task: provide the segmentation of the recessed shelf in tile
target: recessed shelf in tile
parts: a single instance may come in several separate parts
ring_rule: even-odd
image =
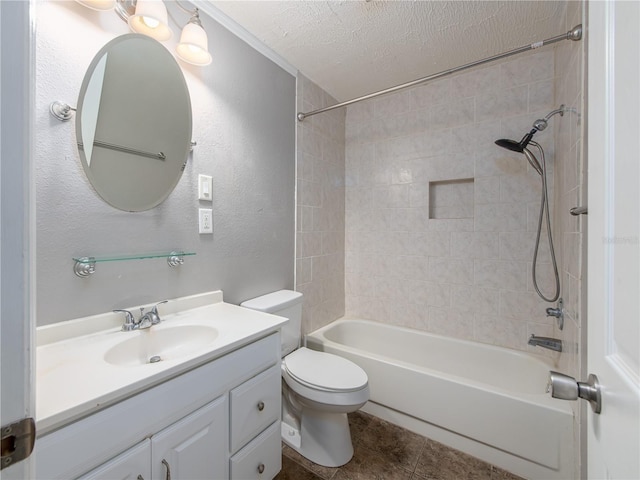
[[[474,178],[466,178],[464,179],[457,179],[429,182],[429,219],[458,219],[473,218],[474,214]]]

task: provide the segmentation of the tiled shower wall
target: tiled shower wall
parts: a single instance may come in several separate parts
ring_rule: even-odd
[[[533,288],[530,273],[541,191],[541,180],[522,155],[499,148],[493,142],[500,138],[519,139],[531,129],[532,122],[556,108],[554,65],[554,51],[547,47],[506,61],[348,107],[346,122],[346,292],[346,314],[481,342],[528,351],[527,339],[530,334],[552,336],[554,323],[543,312],[549,304],[539,300]],[[549,179],[549,195],[553,199],[554,142],[553,127],[535,136],[545,149]],[[541,289],[549,295],[554,285],[545,235],[538,266]]]
[[[345,197],[344,188],[345,166],[345,113],[342,108],[332,112],[310,117],[297,124],[297,209],[296,260],[296,290],[304,293],[303,312],[303,334],[319,328],[344,315],[344,279]],[[307,112],[338,102],[304,76],[299,75],[297,85],[297,110]]]
[[[558,240],[558,253],[561,269],[562,295],[565,302],[565,325],[562,331],[555,327],[554,337],[563,339],[563,353],[560,357],[558,370],[579,379],[588,377],[585,367],[586,357],[584,347],[586,343],[586,268],[587,216],[574,217],[568,213],[572,207],[586,205],[587,194],[586,187],[587,160],[584,150],[583,119],[586,112],[584,98],[585,40],[578,42],[564,42],[556,49],[556,103],[563,103],[572,110],[555,123],[556,146],[555,195],[556,205],[554,231]],[[580,421],[589,407],[583,402],[570,402],[575,412],[574,434],[576,446],[582,445],[582,456],[586,455],[586,434],[580,429]],[[579,23],[585,24],[583,2],[568,2],[565,25],[567,31]],[[586,462],[580,467],[580,460],[577,456],[575,470],[580,478],[586,478]]]

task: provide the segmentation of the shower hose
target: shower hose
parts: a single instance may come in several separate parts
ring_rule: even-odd
[[[538,295],[544,300],[548,302],[554,302],[559,299],[560,291],[560,282],[552,237],[550,221],[546,165],[544,150],[536,141],[530,141],[529,144],[535,146],[539,151],[541,159],[542,172],[541,176],[542,182],[542,186],[541,201],[536,239],[533,257],[532,270],[532,275],[533,285]],[[551,297],[546,297],[541,291],[538,285],[536,270],[543,218],[546,218],[547,233],[551,259],[555,277],[555,294]],[[531,155],[535,160],[535,155],[525,147],[524,151],[525,155]]]

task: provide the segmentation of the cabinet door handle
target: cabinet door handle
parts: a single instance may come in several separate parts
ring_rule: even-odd
[[[164,459],[163,459],[161,463],[166,467],[166,475],[165,480],[171,480],[171,475],[170,466],[168,462]]]
[[[265,469],[265,465],[263,463],[259,464],[259,465],[257,469],[259,474],[261,474],[263,473]]]
[[[259,411],[263,411],[265,407],[265,405],[263,401],[259,401],[257,405],[257,407]]]

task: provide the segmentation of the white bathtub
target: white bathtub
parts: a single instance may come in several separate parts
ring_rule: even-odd
[[[554,368],[553,363],[545,358],[513,350],[431,334],[360,319],[340,319],[306,336],[307,347],[346,357],[362,367],[368,374],[371,394],[370,401],[363,410],[475,456],[526,478],[573,479],[573,418],[569,403],[553,399],[545,393],[549,370]]]

